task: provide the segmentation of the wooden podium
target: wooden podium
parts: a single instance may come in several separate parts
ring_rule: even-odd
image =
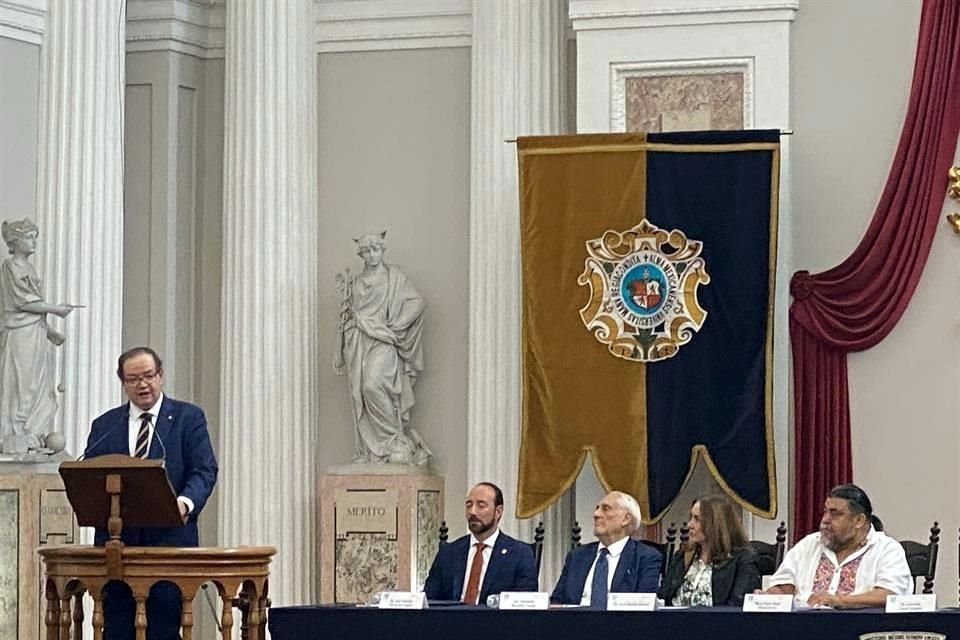
[[[130,588],[136,605],[135,626],[137,640],[146,640],[146,601],[152,586],[162,580],[178,586],[182,599],[181,626],[183,640],[191,640],[193,623],[192,601],[197,590],[208,580],[214,583],[223,602],[220,620],[223,640],[232,639],[233,607],[241,610],[241,637],[245,640],[264,640],[266,636],[266,611],[270,604],[268,597],[269,564],[276,550],[272,547],[206,548],[152,547],[125,547],[120,538],[123,525],[142,527],[178,526],[181,521],[176,499],[161,462],[117,454],[97,457],[80,462],[64,462],[59,469],[69,498],[81,526],[107,527],[110,538],[104,546],[72,545],[44,547],[38,550],[44,566],[47,640],[69,640],[71,624],[74,640],[82,639],[83,593],[89,593],[93,600],[92,622],[95,640],[101,640],[103,627],[102,589],[111,580],[123,580]]]

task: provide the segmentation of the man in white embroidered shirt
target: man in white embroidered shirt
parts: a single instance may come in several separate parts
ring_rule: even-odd
[[[813,606],[824,606],[836,608],[883,607],[888,596],[912,593],[913,582],[902,545],[882,532],[882,522],[873,514],[871,502],[863,490],[853,484],[836,486],[827,497],[819,531],[805,537],[787,553],[782,564],[770,580],[766,593],[793,594],[797,601]]]

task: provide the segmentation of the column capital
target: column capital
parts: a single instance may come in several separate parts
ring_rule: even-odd
[[[729,22],[762,22],[793,21],[799,5],[799,0],[647,0],[640,2],[633,0],[569,0],[570,6],[569,13],[574,31],[602,29],[616,29],[703,24],[719,24]]]
[[[367,0],[360,2],[353,0],[315,0],[315,36],[319,52],[332,52],[469,46],[471,41],[471,26],[472,0],[406,0],[399,2],[392,0]]]
[[[224,55],[226,0],[128,0],[126,46],[127,52],[157,51],[174,51],[204,59],[222,59]]]

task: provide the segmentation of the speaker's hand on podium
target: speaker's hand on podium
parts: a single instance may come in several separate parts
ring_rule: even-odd
[[[182,501],[178,501],[178,505],[182,521],[184,524],[187,522],[188,514],[188,506]]]

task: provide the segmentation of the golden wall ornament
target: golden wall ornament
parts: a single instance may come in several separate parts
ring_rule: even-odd
[[[949,183],[947,193],[948,197],[960,201],[960,166],[952,166],[948,171]],[[956,234],[960,234],[960,211],[946,215],[946,219],[953,229]]]
[[[960,166],[952,166],[948,171],[949,183],[948,192],[948,196],[953,199],[960,200]]]

